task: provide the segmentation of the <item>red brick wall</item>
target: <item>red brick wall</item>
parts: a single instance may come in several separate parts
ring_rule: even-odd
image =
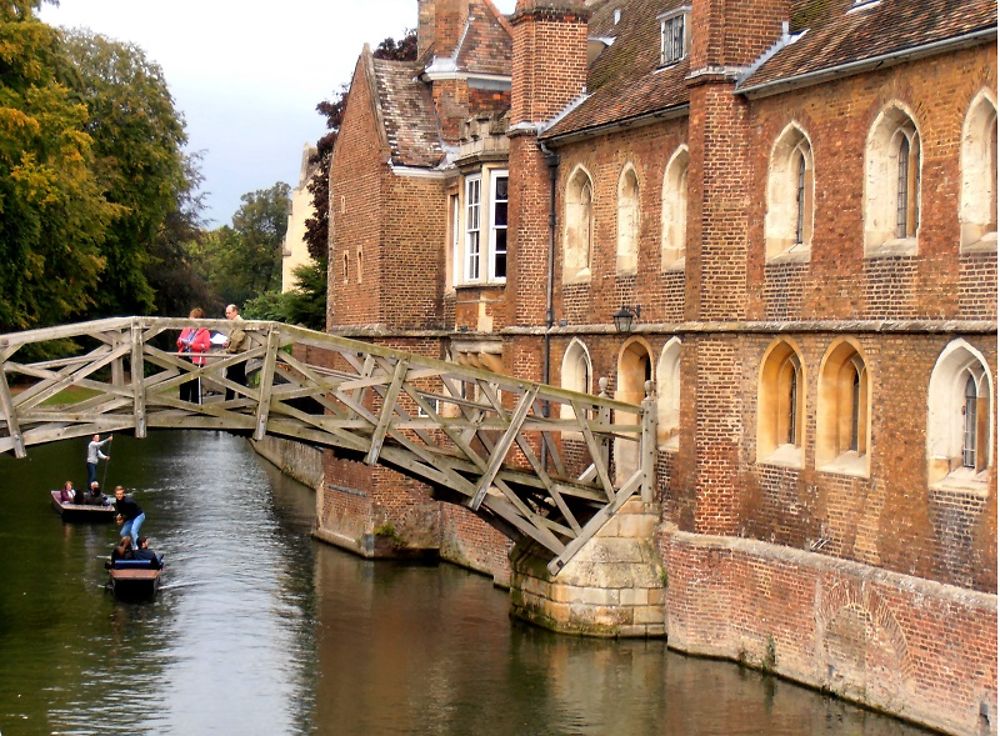
[[[383,237],[377,254],[380,274],[381,323],[393,329],[421,329],[440,328],[443,324],[442,296],[444,283],[444,250],[446,246],[448,219],[444,180],[386,173],[384,183]]]
[[[662,189],[665,168],[678,147],[686,143],[687,121],[682,119],[599,137],[559,149],[560,158],[556,190],[556,211],[555,320],[566,319],[571,325],[611,323],[611,315],[623,304],[641,304],[643,322],[677,322],[683,319],[685,278],[683,272],[661,271]],[[590,175],[593,188],[593,223],[591,265],[592,276],[588,283],[562,283],[565,228],[566,196],[569,177],[581,165]],[[619,178],[627,163],[634,167],[639,183],[640,218],[638,240],[638,265],[636,274],[625,276],[616,275],[617,199]],[[541,213],[531,212],[532,219],[543,219]]]
[[[388,150],[381,138],[362,56],[356,68],[343,121],[333,155],[330,174],[331,238],[329,298],[333,325],[374,324],[382,319],[378,297],[382,287],[380,257],[383,223],[383,196],[382,179],[388,158]],[[364,273],[358,284],[357,247],[362,248]],[[347,257],[347,278],[345,283],[343,265],[345,253]]]
[[[933,63],[915,63],[752,102],[749,113],[748,142],[750,171],[748,281],[750,303],[746,314],[749,319],[813,320],[890,319],[996,319],[996,254],[959,255],[960,140],[963,122],[975,95],[983,88],[996,88],[995,55],[984,47],[934,58]],[[921,140],[922,161],[921,218],[916,257],[864,258],[863,188],[866,138],[875,119],[890,101],[900,102],[913,112]],[[815,225],[809,264],[764,264],[764,235],[768,164],[773,145],[785,127],[794,120],[811,140],[815,169]]]
[[[660,547],[667,571],[667,635],[672,644],[687,652],[739,659],[875,707],[955,733],[983,733],[996,728],[996,598],[823,557],[775,545],[740,539],[703,537],[667,530],[661,536]],[[980,709],[984,707],[990,721],[982,731]]]
[[[690,21],[691,47],[691,68],[693,72],[707,66],[722,67],[738,67],[750,64],[781,36],[781,22],[789,19],[789,0],[704,0],[693,0]]]
[[[566,0],[539,2],[532,0],[519,0],[512,22],[513,30],[512,88],[511,99],[511,124],[542,122],[552,117],[583,92],[587,77],[587,12],[581,0]]]

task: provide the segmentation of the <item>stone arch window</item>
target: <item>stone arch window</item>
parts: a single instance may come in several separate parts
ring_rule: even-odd
[[[587,281],[590,279],[590,261],[593,248],[593,184],[590,175],[583,166],[577,166],[569,178],[566,190],[565,219],[563,261],[563,282]]]
[[[870,411],[870,379],[866,362],[857,345],[849,340],[842,340],[831,346],[823,360],[820,370],[817,411],[816,463],[821,470],[867,476],[869,465]]]
[[[796,124],[789,124],[777,139],[772,149],[769,165],[767,192],[767,211],[765,223],[766,257],[770,260],[786,255],[808,260],[812,240],[814,216],[814,167],[811,143],[805,133]]]
[[[616,270],[620,273],[635,273],[637,267],[639,222],[639,182],[635,169],[628,163],[619,178],[617,200],[617,233]]]
[[[993,413],[991,375],[983,355],[964,340],[958,339],[948,344],[939,357],[932,372],[928,392],[927,456],[929,482],[970,483],[985,490],[985,470],[992,464],[992,417]]]
[[[560,386],[565,389],[582,393],[591,393],[591,387],[593,371],[589,352],[583,342],[574,338],[566,350],[563,357],[560,375]],[[567,404],[560,404],[560,416],[564,419],[572,419],[576,416],[573,407]]]
[[[617,369],[615,398],[631,404],[640,404],[645,397],[645,382],[652,379],[652,352],[650,347],[642,338],[634,337],[624,344],[619,355]],[[639,449],[637,443],[620,440],[615,440],[614,449],[617,482],[624,482],[636,471],[639,461]],[[635,416],[631,414],[621,415],[615,413],[614,423],[634,424]]]
[[[679,447],[680,407],[681,387],[680,374],[681,340],[675,337],[670,339],[664,347],[657,364],[656,375],[657,395],[657,445],[662,450],[675,450]]]
[[[964,123],[961,146],[961,182],[960,207],[961,247],[977,245],[996,247],[997,231],[997,120],[996,102],[983,90],[977,96],[969,110]]]
[[[686,145],[682,145],[672,156],[665,170],[661,196],[661,266],[663,270],[683,269],[685,255],[687,223],[688,177],[689,152]]]
[[[869,133],[866,152],[865,195],[865,256],[898,255],[914,255],[917,251],[917,237],[920,221],[921,140],[913,118],[901,106],[891,106],[879,115]]]
[[[805,407],[804,395],[805,383],[801,358],[794,346],[787,341],[781,340],[772,345],[765,354],[760,370],[758,384],[757,425],[757,462],[773,462],[803,466]]]

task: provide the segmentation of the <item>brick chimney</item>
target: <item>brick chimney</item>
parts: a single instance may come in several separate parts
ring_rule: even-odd
[[[587,24],[589,13],[584,0],[518,0],[515,13],[511,21],[513,28],[513,67],[512,71],[511,124],[541,122],[551,118],[585,90],[587,75]]]
[[[552,317],[548,312],[547,295],[549,247],[554,247],[550,230],[550,176],[554,171],[539,144],[536,125],[551,119],[584,91],[587,77],[587,24],[589,12],[583,0],[518,0],[515,13],[511,19],[513,38],[509,168],[510,172],[509,202],[507,291],[510,324],[539,326],[547,323]],[[545,380],[536,347],[514,345],[510,358],[518,367],[518,373]]]
[[[730,0],[693,0],[690,21],[691,43],[691,57],[690,68],[693,74],[706,67],[737,67],[749,65],[776,42],[782,35],[782,23],[790,18],[790,0],[743,0],[737,3]]]
[[[418,25],[417,30],[418,58],[422,58],[424,54],[434,41],[436,29],[435,17],[436,13],[436,0],[418,0]]]

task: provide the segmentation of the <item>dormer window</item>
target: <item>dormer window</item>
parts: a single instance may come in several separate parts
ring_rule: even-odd
[[[620,21],[622,13],[621,8],[615,8],[613,12],[613,25],[617,25]]]
[[[665,66],[673,64],[679,61],[687,54],[688,48],[687,20],[690,10],[690,6],[683,6],[659,17],[661,44],[661,54],[660,65]]]

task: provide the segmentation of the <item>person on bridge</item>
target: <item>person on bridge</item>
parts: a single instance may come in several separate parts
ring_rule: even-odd
[[[97,480],[97,468],[99,460],[109,460],[110,456],[103,454],[102,449],[105,445],[113,440],[113,435],[102,441],[99,434],[95,434],[88,445],[87,452],[87,472],[88,476],[87,481],[88,486],[92,483]]]
[[[241,352],[246,349],[249,339],[245,331],[237,325],[230,333],[229,337],[224,346],[226,353],[233,354]],[[226,378],[240,385],[247,386],[246,367],[245,362],[240,362],[227,368],[226,373]],[[234,321],[242,321],[239,312],[239,308],[234,304],[229,304],[226,308],[225,313],[226,319]],[[231,388],[226,388],[225,401],[232,400],[236,394],[235,390]]]
[[[177,347],[180,352],[190,354],[189,360],[198,367],[205,365],[206,359],[204,354],[208,352],[211,346],[211,335],[208,328],[193,326],[184,328],[177,340]],[[184,382],[180,386],[180,400],[200,404],[202,403],[200,377],[196,377]],[[189,312],[189,319],[200,319],[204,317],[204,312],[199,306]]]
[[[120,530],[120,537],[130,537],[132,550],[136,549],[140,531],[146,517],[142,509],[134,499],[126,494],[123,486],[119,485],[114,488],[115,500],[114,504],[116,511],[122,516],[122,524]]]

